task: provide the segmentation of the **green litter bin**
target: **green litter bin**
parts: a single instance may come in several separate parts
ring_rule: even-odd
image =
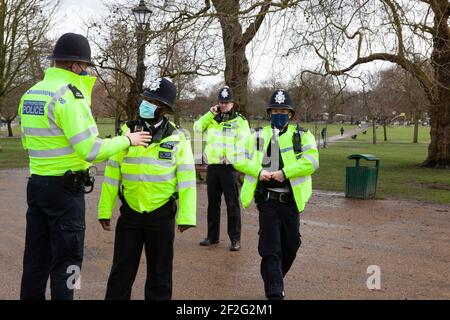
[[[356,160],[356,166],[352,167],[346,167],[346,174],[345,197],[363,199],[374,198],[376,194],[377,183],[378,179],[379,169],[379,158],[373,155],[369,154],[354,154],[346,157],[351,160]],[[361,158],[367,161],[375,161],[375,166],[360,166],[360,162]]]

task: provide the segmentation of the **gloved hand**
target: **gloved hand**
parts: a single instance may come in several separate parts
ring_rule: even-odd
[[[99,222],[104,230],[109,231],[111,231],[112,230],[111,226],[110,219],[99,219]]]

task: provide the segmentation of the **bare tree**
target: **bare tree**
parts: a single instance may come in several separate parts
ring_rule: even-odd
[[[212,42],[207,40],[208,34],[203,33],[203,29],[208,29],[208,19],[204,19],[198,28],[192,28],[188,25],[174,23],[180,13],[176,11],[172,12],[170,6],[158,7],[158,2],[152,7],[153,13],[153,18],[145,31],[147,51],[146,60],[146,69],[151,71],[150,77],[148,71],[144,77],[147,81],[151,77],[164,76],[170,77],[177,87],[178,91],[178,98],[182,98],[187,91],[192,92],[194,80],[198,77],[218,74],[222,70],[218,66]],[[96,58],[98,66],[97,71],[100,81],[108,91],[109,98],[115,101],[115,107],[111,108],[116,118],[116,127],[125,118],[132,119],[137,116],[138,84],[135,74],[136,66],[136,53],[139,44],[135,36],[136,28],[134,24],[134,19],[131,15],[131,9],[134,4],[129,1],[119,1],[114,3],[108,3],[109,14],[107,18],[90,24],[91,34],[91,40],[101,54]],[[178,123],[178,114],[174,114]]]
[[[49,2],[39,1],[8,1],[0,0],[0,25],[1,29],[0,36],[0,119],[6,123],[8,127],[8,136],[13,136],[12,123],[17,118],[18,106],[20,99],[24,92],[34,83],[42,79],[44,74],[45,57],[50,54],[51,43],[46,37],[46,33],[49,29],[52,16],[58,4],[52,6]]]
[[[384,61],[397,64],[415,77],[423,89],[429,101],[429,112],[431,119],[431,140],[424,166],[450,168],[450,56],[450,33],[448,22],[450,7],[448,0],[309,0],[301,5],[306,17],[293,29],[291,53],[307,50],[313,51],[321,63],[319,68],[312,71],[324,74],[338,76],[356,76],[360,65],[376,61]],[[432,67],[432,73],[426,68],[429,63]]]
[[[58,5],[49,1],[35,0],[0,0],[0,99],[10,92],[26,83],[30,81],[30,73],[28,60],[38,52],[42,52],[46,45],[47,41],[45,36],[51,26],[52,17]]]

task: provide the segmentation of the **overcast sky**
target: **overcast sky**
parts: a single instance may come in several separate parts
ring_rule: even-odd
[[[289,80],[299,73],[301,66],[304,62],[299,58],[297,63],[293,62],[282,61],[275,59],[278,54],[274,47],[275,45],[273,39],[262,39],[263,45],[258,45],[256,49],[250,45],[247,56],[250,64],[250,77],[253,84],[260,84],[265,80],[274,77],[278,80],[283,81]],[[87,31],[85,23],[94,19],[107,15],[106,9],[101,0],[61,0],[60,10],[58,11],[55,26],[49,34],[56,39],[62,34],[68,32],[80,33],[86,35]],[[201,79],[199,85],[206,88],[216,83],[223,81],[222,76],[218,77]],[[364,69],[374,71],[384,68],[386,64],[380,63],[367,65],[361,68]],[[361,85],[354,83],[350,85],[355,88]],[[138,4],[139,0],[136,0],[136,4]],[[262,43],[259,40],[258,44]]]
[[[62,34],[68,32],[80,33],[86,35],[87,31],[85,26],[85,22],[93,19],[97,19],[106,14],[106,9],[101,0],[61,0],[60,9],[57,14],[57,21],[50,33],[52,37],[57,38]],[[260,83],[273,74],[279,74],[280,72],[273,63],[274,59],[274,52],[271,53],[267,48],[271,45],[264,47],[267,51],[266,54],[255,54],[249,53],[249,59],[251,70],[251,78],[254,83]],[[210,84],[222,81],[221,77],[217,77],[213,79],[209,78],[203,82]],[[294,71],[291,67],[289,70]],[[136,4],[139,2],[136,0]]]

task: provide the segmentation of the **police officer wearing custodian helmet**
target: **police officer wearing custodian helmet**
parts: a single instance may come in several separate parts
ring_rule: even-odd
[[[25,93],[21,99],[18,112],[21,119],[22,144],[29,154],[31,175],[27,187],[27,198],[28,208],[20,299],[45,299],[47,281],[50,276],[51,299],[73,299],[74,283],[70,283],[70,277],[81,270],[85,229],[85,202],[84,195],[86,186],[93,187],[93,177],[89,175],[88,169],[92,162],[100,162],[119,152],[126,150],[131,146],[147,145],[151,138],[148,132],[132,133],[111,139],[99,139],[98,130],[90,109],[92,91],[96,78],[87,74],[87,68],[92,65],[90,44],[84,36],[67,32],[59,38],[49,59],[54,62],[54,66],[46,70],[44,79],[36,84]]]
[[[267,112],[271,120],[271,125],[264,127],[247,140],[246,145],[248,149],[253,151],[250,156],[236,163],[235,167],[246,174],[241,192],[241,200],[244,208],[247,208],[254,197],[259,213],[259,238],[258,251],[262,258],[260,268],[261,274],[264,282],[265,292],[268,299],[279,300],[284,299],[284,278],[293,263],[301,243],[299,230],[300,224],[300,214],[304,209],[312,193],[312,184],[311,175],[319,168],[319,157],[314,135],[306,129],[288,123],[295,113],[292,101],[287,91],[280,89],[274,92],[267,108]]]
[[[128,122],[122,129],[141,130],[151,132],[152,140],[148,147],[132,147],[110,158],[107,165],[99,205],[99,220],[105,230],[111,230],[110,218],[118,195],[122,203],[116,227],[113,262],[107,286],[106,300],[130,300],[132,288],[139,265],[142,251],[145,247],[147,270],[147,279],[145,285],[145,300],[170,299],[172,295],[172,276],[175,217],[177,210],[176,199],[178,198],[179,207],[177,221],[179,232],[196,225],[196,179],[193,155],[190,142],[187,137],[170,122],[164,115],[173,111],[176,94],[176,89],[172,82],[165,78],[160,78],[153,81],[149,87],[143,91],[138,120]]]
[[[219,92],[218,99],[219,105],[214,106],[204,115],[194,123],[194,130],[200,133],[206,133],[206,144],[204,152],[204,157],[208,165],[207,170],[207,191],[208,201],[207,218],[208,224],[207,237],[199,243],[203,246],[209,246],[219,243],[220,225],[220,210],[222,193],[224,194],[227,207],[228,224],[228,235],[231,242],[230,251],[239,251],[241,247],[241,214],[238,200],[239,196],[238,173],[233,166],[236,159],[238,147],[238,142],[246,137],[250,132],[248,121],[240,114],[235,109],[233,94],[231,89],[226,85]]]

